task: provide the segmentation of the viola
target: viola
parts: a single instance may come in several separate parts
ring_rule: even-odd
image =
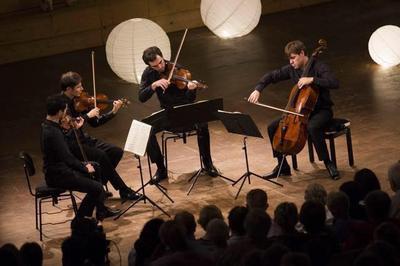
[[[294,155],[300,152],[304,147],[308,137],[307,126],[310,115],[314,109],[318,99],[319,91],[317,87],[309,85],[299,88],[296,84],[292,89],[290,94],[288,103],[286,107],[287,112],[283,114],[273,139],[273,149],[286,155]],[[327,44],[325,40],[319,40],[319,46],[315,49],[307,63],[303,72],[302,77],[308,77],[311,66],[316,58],[323,50],[327,48]]]
[[[79,97],[74,98],[74,106],[76,111],[79,112],[83,112],[88,111],[94,108],[95,104],[95,100],[93,96],[91,96],[85,91],[83,91]],[[109,104],[111,104],[116,100],[112,99],[109,99],[107,95],[102,93],[98,93],[96,96],[97,107],[102,111],[108,108]],[[124,98],[120,99],[123,103],[122,107],[126,107],[129,103],[130,105],[130,101]]]
[[[189,70],[183,68],[179,68],[175,67],[173,63],[169,62],[165,62],[166,64],[165,68],[165,73],[170,73],[174,67],[173,73],[171,77],[170,82],[175,84],[179,89],[184,89],[186,88],[188,83],[192,82],[196,84],[198,89],[207,89],[208,87],[204,82],[195,80],[192,80],[192,76]],[[161,75],[161,78],[163,78],[167,79],[168,75]]]

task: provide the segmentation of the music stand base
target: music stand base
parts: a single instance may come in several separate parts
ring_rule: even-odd
[[[193,181],[187,193],[188,196],[191,192],[198,179],[199,176],[203,173],[207,173],[207,170],[203,167],[198,170],[189,178],[188,182]],[[226,180],[231,182],[235,182],[235,181],[218,173],[219,174],[215,177],[219,177]]]

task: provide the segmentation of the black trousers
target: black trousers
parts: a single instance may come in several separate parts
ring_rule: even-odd
[[[83,199],[78,210],[77,217],[82,218],[85,216],[92,216],[94,208],[97,207],[99,211],[99,209],[104,209],[105,192],[101,182],[94,179],[90,176],[82,173],[70,170],[70,171],[63,172],[55,174],[50,174],[46,175],[46,182],[48,186],[53,187],[69,190],[82,192],[87,193]],[[100,171],[96,168],[95,168],[96,172]]]
[[[194,127],[180,128],[159,128],[151,132],[149,140],[147,147],[147,153],[150,158],[152,163],[156,163],[158,167],[159,166],[164,164],[163,160],[163,156],[160,149],[156,136],[157,133],[163,130],[167,130],[173,132],[182,132],[189,131],[195,129],[197,132],[197,138],[199,150],[202,160],[203,164],[207,167],[212,165],[212,161],[210,149],[210,136],[207,122],[194,125]]]
[[[322,161],[329,160],[329,155],[326,143],[324,137],[324,130],[332,119],[333,118],[333,114],[332,110],[328,109],[319,110],[311,115],[308,123],[307,128],[308,133],[311,138],[315,148],[318,155],[319,160]],[[279,118],[272,121],[268,126],[268,133],[270,141],[272,146],[274,135],[279,125],[280,118]],[[273,150],[273,156],[277,158],[281,158],[282,154],[278,152]]]
[[[103,184],[106,184],[109,180],[114,189],[118,190],[127,188],[127,186],[115,169],[121,159],[123,154],[123,150],[119,147],[112,144],[106,143],[100,140],[96,139],[92,139],[91,141],[83,144],[83,149],[89,161],[94,161],[100,164],[102,172],[102,176],[101,177]],[[83,159],[79,146],[75,145],[70,147],[74,155],[78,158],[83,161]]]

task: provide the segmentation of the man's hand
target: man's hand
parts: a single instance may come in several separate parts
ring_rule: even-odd
[[[192,81],[188,82],[187,87],[189,90],[193,90],[197,88],[197,84],[194,82],[190,82]]]
[[[120,100],[115,100],[117,101],[113,101],[113,108],[112,110],[113,114],[116,114],[122,106],[123,104],[124,103]]]
[[[75,128],[78,129],[82,127],[84,123],[85,120],[81,117],[77,117],[75,120]]]
[[[100,110],[97,106],[96,108],[94,108],[87,113],[87,115],[89,118],[98,117],[100,116]]]
[[[157,87],[160,87],[164,90],[166,90],[168,87],[170,83],[169,81],[163,78],[163,79],[158,80],[152,83],[151,87],[153,91],[155,91]]]
[[[304,86],[308,85],[312,83],[314,79],[313,77],[303,77],[301,78],[300,78],[297,84],[297,85],[299,88],[300,89]]]
[[[92,164],[89,163],[85,165],[88,171],[88,173],[94,173],[95,171],[95,170]]]
[[[258,103],[259,98],[260,96],[260,92],[258,90],[254,90],[250,95],[248,99],[249,102],[252,103]]]

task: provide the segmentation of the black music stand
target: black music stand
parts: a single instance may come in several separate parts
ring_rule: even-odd
[[[249,115],[238,112],[229,112],[218,110],[218,116],[224,125],[228,132],[242,135],[246,136],[243,139],[243,148],[245,157],[246,167],[246,172],[238,179],[232,184],[232,186],[236,185],[238,182],[242,181],[239,189],[235,197],[236,200],[246,180],[248,179],[250,185],[250,179],[251,175],[258,177],[280,186],[284,186],[270,179],[266,179],[259,175],[250,171],[249,168],[247,149],[247,145],[246,141],[248,136],[260,138],[263,138],[258,128],[252,119]]]
[[[170,128],[178,128],[191,127],[196,126],[196,124],[208,122],[218,120],[217,111],[223,108],[223,102],[222,98],[217,98],[219,99],[206,100],[193,103],[176,106],[170,109],[166,110],[166,117],[168,121]],[[189,178],[189,182],[193,181],[187,193],[189,195],[197,181],[200,174],[206,172],[201,159],[200,162],[200,169],[195,172],[192,177]],[[231,182],[235,181],[218,173],[218,176],[222,178]]]
[[[151,177],[151,171],[150,173],[150,177],[148,182],[144,183],[143,178],[142,168],[140,156],[144,156],[151,130],[151,126],[141,122],[133,120],[127,139],[124,150],[129,151],[133,153],[135,158],[138,159],[139,164],[137,167],[139,170],[141,182],[141,186],[135,193],[141,192],[142,195],[123,211],[118,214],[114,219],[115,220],[119,219],[120,217],[139,202],[143,200],[145,204],[147,200],[154,206],[169,217],[172,217],[156,203],[148,196],[146,195],[145,190],[146,185],[153,184]],[[154,183],[157,189],[158,189],[173,203],[175,202],[169,196],[166,192],[167,189],[160,184]],[[148,158],[149,168],[150,170],[150,163]]]

